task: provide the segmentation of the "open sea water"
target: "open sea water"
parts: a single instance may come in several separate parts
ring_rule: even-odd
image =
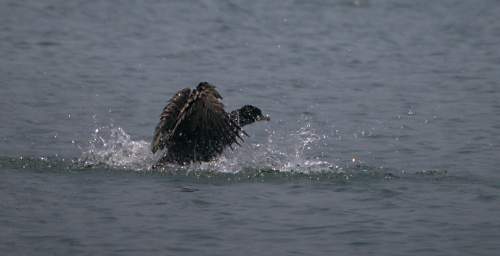
[[[469,1],[342,0],[288,1],[126,1],[0,0],[0,252],[8,255],[499,255],[500,244],[500,2],[495,0]],[[149,144],[161,110],[172,95],[181,88],[196,86],[202,80],[217,85],[228,111],[252,103],[271,116],[272,122],[254,124],[244,129],[250,136],[241,148],[230,150],[214,162],[155,170],[149,168],[159,156],[150,154]]]

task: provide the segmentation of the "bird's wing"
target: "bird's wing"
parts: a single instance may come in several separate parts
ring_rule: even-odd
[[[160,117],[160,121],[156,127],[151,145],[151,149],[153,153],[161,149],[165,148],[168,144],[168,140],[178,120],[179,115],[181,111],[186,104],[188,100],[191,93],[191,88],[186,88],[179,91],[170,99],[168,103],[164,108],[162,112]]]
[[[178,136],[186,136],[186,134],[193,134],[192,138],[188,138],[193,141],[195,145],[199,145],[200,150],[214,151],[220,154],[225,146],[230,146],[234,143],[240,145],[238,140],[243,141],[240,135],[241,129],[239,125],[233,121],[225,111],[221,96],[213,86],[206,86],[204,87],[198,87],[191,95],[181,111],[171,135],[173,141]]]

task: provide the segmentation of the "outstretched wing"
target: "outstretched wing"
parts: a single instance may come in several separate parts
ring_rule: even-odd
[[[179,91],[170,99],[168,103],[163,110],[160,117],[160,121],[156,127],[151,145],[151,149],[153,153],[168,146],[168,140],[178,120],[178,116],[188,100],[191,93],[191,88],[186,88]]]
[[[182,141],[186,141],[195,146],[193,154],[202,158],[209,158],[214,152],[220,154],[226,146],[230,146],[234,143],[240,145],[239,141],[243,141],[240,135],[241,130],[240,126],[231,119],[229,115],[225,112],[223,103],[221,102],[222,98],[215,88],[215,87],[207,83],[202,83],[193,91],[180,113],[171,134],[171,140],[174,141],[178,140]]]

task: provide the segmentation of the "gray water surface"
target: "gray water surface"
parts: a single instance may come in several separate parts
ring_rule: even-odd
[[[495,0],[473,1],[347,1],[26,1],[2,0],[0,6],[0,249],[7,255],[494,255],[500,250],[500,71],[500,4]],[[227,152],[214,162],[184,167],[172,166],[162,171],[149,170],[156,158],[147,149],[164,103],[179,89],[196,86],[201,80],[216,84],[229,111],[247,103],[258,106],[273,119],[268,123],[257,123],[245,129],[250,135],[242,147]]]

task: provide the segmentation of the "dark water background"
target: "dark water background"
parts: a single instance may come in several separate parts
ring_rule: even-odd
[[[500,248],[500,19],[500,2],[494,0],[474,1],[366,1],[48,1],[0,0],[0,249],[3,255],[498,255]],[[147,149],[160,112],[167,100],[180,88],[195,86],[200,80],[217,84],[228,110],[250,102],[272,116],[272,122],[255,124],[245,130],[251,135],[243,146],[211,163],[186,167],[173,167],[162,172],[148,170],[155,158]]]

